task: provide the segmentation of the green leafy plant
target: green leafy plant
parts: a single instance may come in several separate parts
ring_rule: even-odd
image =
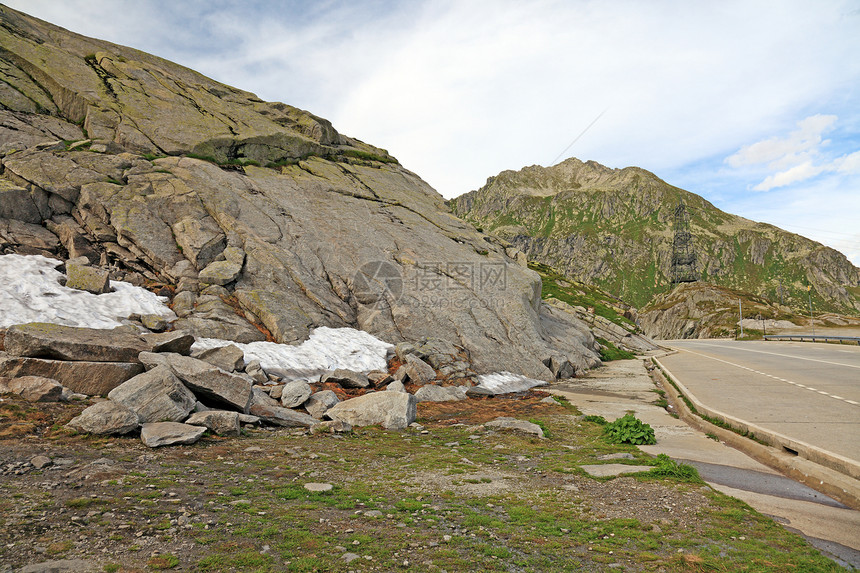
[[[655,476],[675,478],[680,480],[692,482],[700,482],[702,481],[695,467],[685,464],[679,464],[665,454],[659,454],[656,459],[656,466],[648,473]]]
[[[607,420],[601,416],[597,415],[586,415],[583,419],[584,421],[598,424],[604,426],[608,424]]]
[[[539,426],[543,432],[544,437],[547,438],[551,437],[551,433],[548,427],[543,421],[535,419],[529,419],[529,423],[530,422]]]
[[[644,445],[655,444],[656,440],[653,429],[651,426],[639,420],[631,413],[627,413],[626,415],[605,426],[603,433],[606,438],[612,443],[623,444]]]

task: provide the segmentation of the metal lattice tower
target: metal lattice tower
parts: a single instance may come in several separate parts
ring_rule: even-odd
[[[680,200],[674,211],[674,233],[671,272],[673,284],[698,281],[696,269],[697,259],[693,246],[692,236],[689,227],[689,217],[684,202]]]

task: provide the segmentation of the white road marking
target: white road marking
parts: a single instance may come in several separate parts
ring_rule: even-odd
[[[739,350],[788,358],[816,362],[845,367],[860,369],[860,365],[842,363],[825,360],[801,357],[797,356],[751,349],[734,346],[728,346],[719,344],[690,342],[690,344],[696,344],[707,347],[716,347],[734,350]],[[850,352],[846,350],[843,352]]]
[[[764,372],[761,372],[751,368],[725,360],[697,352],[687,349],[682,349],[682,351],[737,367],[750,372],[794,385],[801,388],[814,392],[854,405],[860,405],[855,401],[846,399],[832,395],[827,392],[821,391],[809,386],[783,379]],[[762,352],[765,354],[774,354],[772,353]],[[826,362],[819,360],[815,360],[819,362]]]

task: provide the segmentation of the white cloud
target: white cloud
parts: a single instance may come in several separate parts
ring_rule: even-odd
[[[823,143],[822,134],[833,129],[838,116],[817,114],[806,118],[797,123],[798,129],[785,138],[773,137],[750,145],[746,145],[725,160],[731,167],[738,167],[747,165],[768,164],[772,167],[789,167],[808,162],[807,157],[816,154]]]
[[[787,186],[811,179],[823,173],[835,172],[846,173],[860,172],[860,151],[836,157],[828,156],[826,152],[830,140],[823,139],[822,135],[835,129],[838,116],[817,114],[797,122],[797,129],[785,137],[772,137],[743,147],[724,161],[733,168],[765,165],[770,172],[761,182],[751,187],[755,191],[769,191],[773,189]]]
[[[803,163],[792,167],[788,169],[766,177],[762,182],[752,188],[753,190],[760,191],[768,191],[775,188],[782,187],[798,182],[813,178],[826,169],[824,166],[814,166],[810,160]]]

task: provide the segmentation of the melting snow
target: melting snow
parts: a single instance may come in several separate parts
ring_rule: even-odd
[[[255,342],[244,344],[215,339],[198,339],[193,346],[194,350],[218,347],[233,344],[244,351],[246,363],[252,360],[259,360],[263,369],[267,372],[289,379],[308,378],[319,375],[328,370],[343,368],[365,373],[374,370],[387,370],[387,354],[393,346],[363,331],[350,328],[339,328],[319,327],[314,330],[306,341],[299,345],[288,345],[269,342]]]
[[[478,375],[479,387],[485,388],[497,394],[519,392],[531,389],[531,388],[547,384],[547,382],[533,379],[505,371],[490,374]]]
[[[30,322],[45,322],[70,326],[110,329],[122,324],[121,320],[133,314],[153,314],[171,320],[177,317],[164,303],[166,299],[141,288],[122,281],[111,281],[114,292],[97,295],[63,286],[58,281],[64,275],[55,269],[61,262],[45,256],[0,255],[0,328]],[[361,372],[387,369],[387,356],[393,346],[365,332],[349,328],[318,327],[314,330],[306,341],[296,346],[267,342],[243,344],[217,339],[198,339],[193,346],[195,350],[234,344],[243,350],[246,362],[259,360],[263,369],[288,379],[310,378],[328,370],[343,368]],[[497,394],[523,391],[547,383],[508,372],[478,375],[479,385]]]
[[[58,281],[64,275],[54,268],[62,263],[44,256],[7,254],[0,256],[0,328],[31,322],[45,322],[70,326],[110,329],[122,325],[121,320],[133,314],[154,314],[169,320],[176,319],[175,315],[163,302],[167,300],[143,289],[121,281],[110,281],[115,292],[97,295],[63,286]]]

